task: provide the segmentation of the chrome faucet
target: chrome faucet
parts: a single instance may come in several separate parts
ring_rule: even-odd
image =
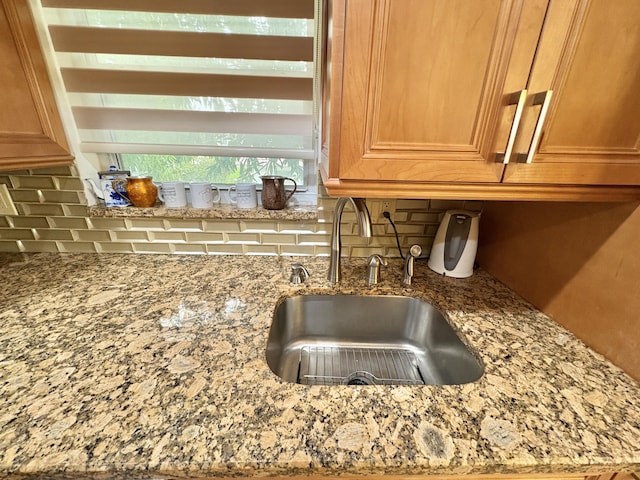
[[[415,259],[421,255],[423,249],[418,245],[416,244],[411,246],[409,251],[406,257],[404,273],[404,278],[403,283],[406,285],[411,285],[414,272],[414,267]]]
[[[371,219],[365,201],[361,198],[342,197],[337,200],[334,212],[331,239],[331,248],[328,279],[332,284],[338,283],[341,278],[341,249],[340,228],[341,218],[345,206],[349,201],[354,208],[358,222],[360,236],[370,238],[372,234]]]
[[[387,260],[379,254],[374,254],[368,257],[367,264],[367,282],[370,286],[378,284],[380,280],[380,266],[387,266]]]
[[[291,264],[291,270],[290,283],[297,285],[304,283],[308,279],[310,275],[308,271],[302,264],[298,263]]]

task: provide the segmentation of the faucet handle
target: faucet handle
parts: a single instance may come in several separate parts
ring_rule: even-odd
[[[379,254],[373,254],[368,257],[367,264],[367,281],[369,285],[374,285],[380,282],[380,265],[387,266],[387,260]]]
[[[291,272],[290,283],[295,284],[295,285],[304,283],[305,280],[308,279],[310,275],[307,269],[303,265],[298,263],[291,264]]]

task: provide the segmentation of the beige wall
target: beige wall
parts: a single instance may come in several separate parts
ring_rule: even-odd
[[[486,202],[482,218],[478,262],[492,274],[575,334],[595,350],[606,356],[632,376],[640,381],[640,208],[639,204],[579,204]]]
[[[181,218],[113,218],[88,216],[83,182],[74,167],[43,170],[28,170],[17,172],[0,172],[0,183],[6,184],[19,212],[17,216],[0,216],[0,252],[41,252],[160,253],[230,254],[296,255],[327,255],[334,200],[320,194],[317,220],[297,221],[282,219],[256,220]],[[429,250],[443,211],[450,208],[481,209],[480,202],[412,200],[398,200],[393,218],[399,231],[402,248],[406,251],[412,243],[421,244],[425,252]],[[343,220],[343,254],[355,257],[365,257],[375,252],[390,257],[399,257],[392,228],[384,218],[374,220],[374,236],[370,240],[358,237],[354,216],[347,207]],[[377,201],[367,200],[371,208]]]

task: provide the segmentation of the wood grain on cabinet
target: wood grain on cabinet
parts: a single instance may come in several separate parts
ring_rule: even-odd
[[[2,84],[0,93],[0,170],[10,170],[72,164],[73,157],[70,153],[39,42],[34,28],[33,19],[26,0],[2,0],[0,4],[0,58],[2,62],[0,77]]]
[[[329,176],[347,180],[435,181],[442,182],[500,182],[503,168],[496,160],[493,146],[498,117],[503,109],[503,98],[509,89],[525,84],[544,16],[544,1],[529,2],[526,7],[526,22],[519,22],[524,5],[518,1],[470,2],[466,0],[336,0],[332,2],[334,32],[332,61],[330,82],[334,100],[331,104]],[[509,62],[514,58],[514,69],[509,71]]]
[[[638,252],[640,229],[640,203],[606,204],[487,202],[481,218],[478,255],[479,264],[504,283],[569,330],[591,347],[625,370],[630,375],[640,381],[640,329],[637,324],[640,310],[640,256]]]
[[[465,0],[331,0],[327,60],[323,145],[320,171],[330,195],[375,196],[406,198],[434,198],[536,200],[615,201],[640,199],[640,108],[636,108],[640,86],[640,43],[635,40],[640,29],[640,8],[634,0],[619,1],[610,19],[607,0],[568,0],[564,2],[505,0],[480,2]],[[546,90],[553,90],[546,124],[537,124],[540,107],[533,102]],[[513,156],[508,165],[501,162],[511,131],[515,142]],[[513,99],[525,91],[521,123]],[[531,164],[517,163],[530,152],[537,152]],[[529,146],[536,130],[541,141],[538,150]]]
[[[553,96],[546,121],[542,141],[533,156],[531,164],[511,163],[505,173],[504,181],[526,183],[636,185],[640,182],[640,73],[640,3],[636,0],[596,0],[586,1],[569,0],[562,2],[551,2],[528,85],[531,94],[552,90]],[[531,107],[524,110],[522,133],[530,132],[541,107]],[[531,134],[521,136],[516,147],[519,152],[527,152]]]

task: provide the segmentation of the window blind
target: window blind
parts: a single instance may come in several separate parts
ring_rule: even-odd
[[[94,153],[164,155],[313,160],[314,34],[314,0],[41,0],[53,45],[81,140],[80,151]]]

